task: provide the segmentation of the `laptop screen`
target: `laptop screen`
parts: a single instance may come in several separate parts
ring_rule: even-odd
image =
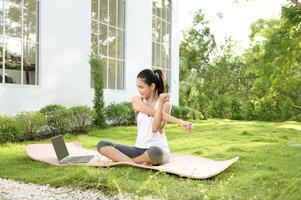
[[[69,156],[69,154],[62,135],[61,135],[51,138],[51,141],[54,148],[56,154],[59,161],[68,156]]]

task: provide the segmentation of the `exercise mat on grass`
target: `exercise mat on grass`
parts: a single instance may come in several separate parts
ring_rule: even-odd
[[[157,170],[168,173],[178,175],[183,177],[187,177],[195,179],[204,179],[212,177],[224,171],[239,159],[238,156],[228,160],[218,161],[198,156],[191,155],[177,154],[171,154],[170,158],[168,163],[158,166],[147,166],[139,164],[135,164],[124,162],[114,162],[107,158],[101,155],[96,151],[90,150],[82,147],[79,142],[66,143],[69,154],[72,156],[95,155],[95,156],[89,163],[79,164],[68,164],[69,165],[83,165],[95,167],[107,167],[119,165],[128,165],[137,167],[141,168]],[[59,163],[54,150],[52,144],[31,144],[26,146],[26,152],[29,157],[34,160],[58,166],[63,166],[67,164],[58,164]]]

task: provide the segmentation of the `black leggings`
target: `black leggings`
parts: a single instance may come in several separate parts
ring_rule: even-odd
[[[134,158],[139,156],[147,152],[151,160],[154,165],[167,163],[168,161],[168,153],[159,147],[155,146],[153,146],[148,149],[136,148],[138,147],[124,145],[122,144],[118,144],[107,141],[100,141],[97,145],[97,147],[98,153],[100,149],[107,146],[111,146],[115,148],[124,154],[131,158]]]

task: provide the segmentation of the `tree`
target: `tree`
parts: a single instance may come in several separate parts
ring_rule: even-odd
[[[202,82],[206,72],[206,69],[209,64],[210,59],[210,55],[215,49],[216,45],[213,34],[211,33],[204,16],[201,10],[198,10],[194,16],[192,28],[191,28],[184,33],[184,39],[180,45],[180,105],[190,106],[191,107],[200,110],[203,104],[204,99],[199,99],[203,96],[201,91],[199,90],[202,86]]]
[[[210,34],[210,30],[206,26],[206,22],[203,15],[199,12],[194,19],[194,23],[191,29],[187,32],[181,45],[180,81],[180,103],[200,110],[209,117],[240,119],[253,120],[251,119],[276,121],[283,120],[301,120],[301,8],[295,3],[292,2],[282,7],[282,14],[280,19],[260,19],[250,26],[251,31],[250,35],[251,45],[242,55],[236,55],[234,51],[236,45],[231,39],[227,39],[221,49],[222,51],[216,56],[211,56],[217,52],[214,41],[214,36]]]

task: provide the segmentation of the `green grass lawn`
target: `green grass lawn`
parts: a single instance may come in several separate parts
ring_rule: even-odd
[[[171,152],[198,155],[217,160],[228,159],[238,155],[241,159],[222,173],[212,178],[204,180],[195,180],[184,178],[155,171],[126,166],[122,166],[107,168],[94,168],[82,166],[72,166],[56,167],[30,160],[25,153],[25,147],[29,142],[0,145],[0,177],[41,184],[49,184],[54,187],[69,186],[80,188],[96,188],[110,195],[121,193],[131,193],[139,197],[149,195],[166,199],[284,199],[301,199],[301,147],[288,147],[287,144],[301,143],[301,123],[291,122],[275,123],[251,121],[240,121],[211,119],[194,123],[194,130],[190,133],[185,132],[175,125],[167,125],[166,131]],[[134,143],[136,135],[136,127],[119,127],[103,130],[95,130],[86,135],[74,136],[69,134],[64,137],[67,142],[79,140],[84,147],[94,150],[97,142],[103,139],[130,145]],[[49,143],[49,140],[33,142],[36,143]]]

